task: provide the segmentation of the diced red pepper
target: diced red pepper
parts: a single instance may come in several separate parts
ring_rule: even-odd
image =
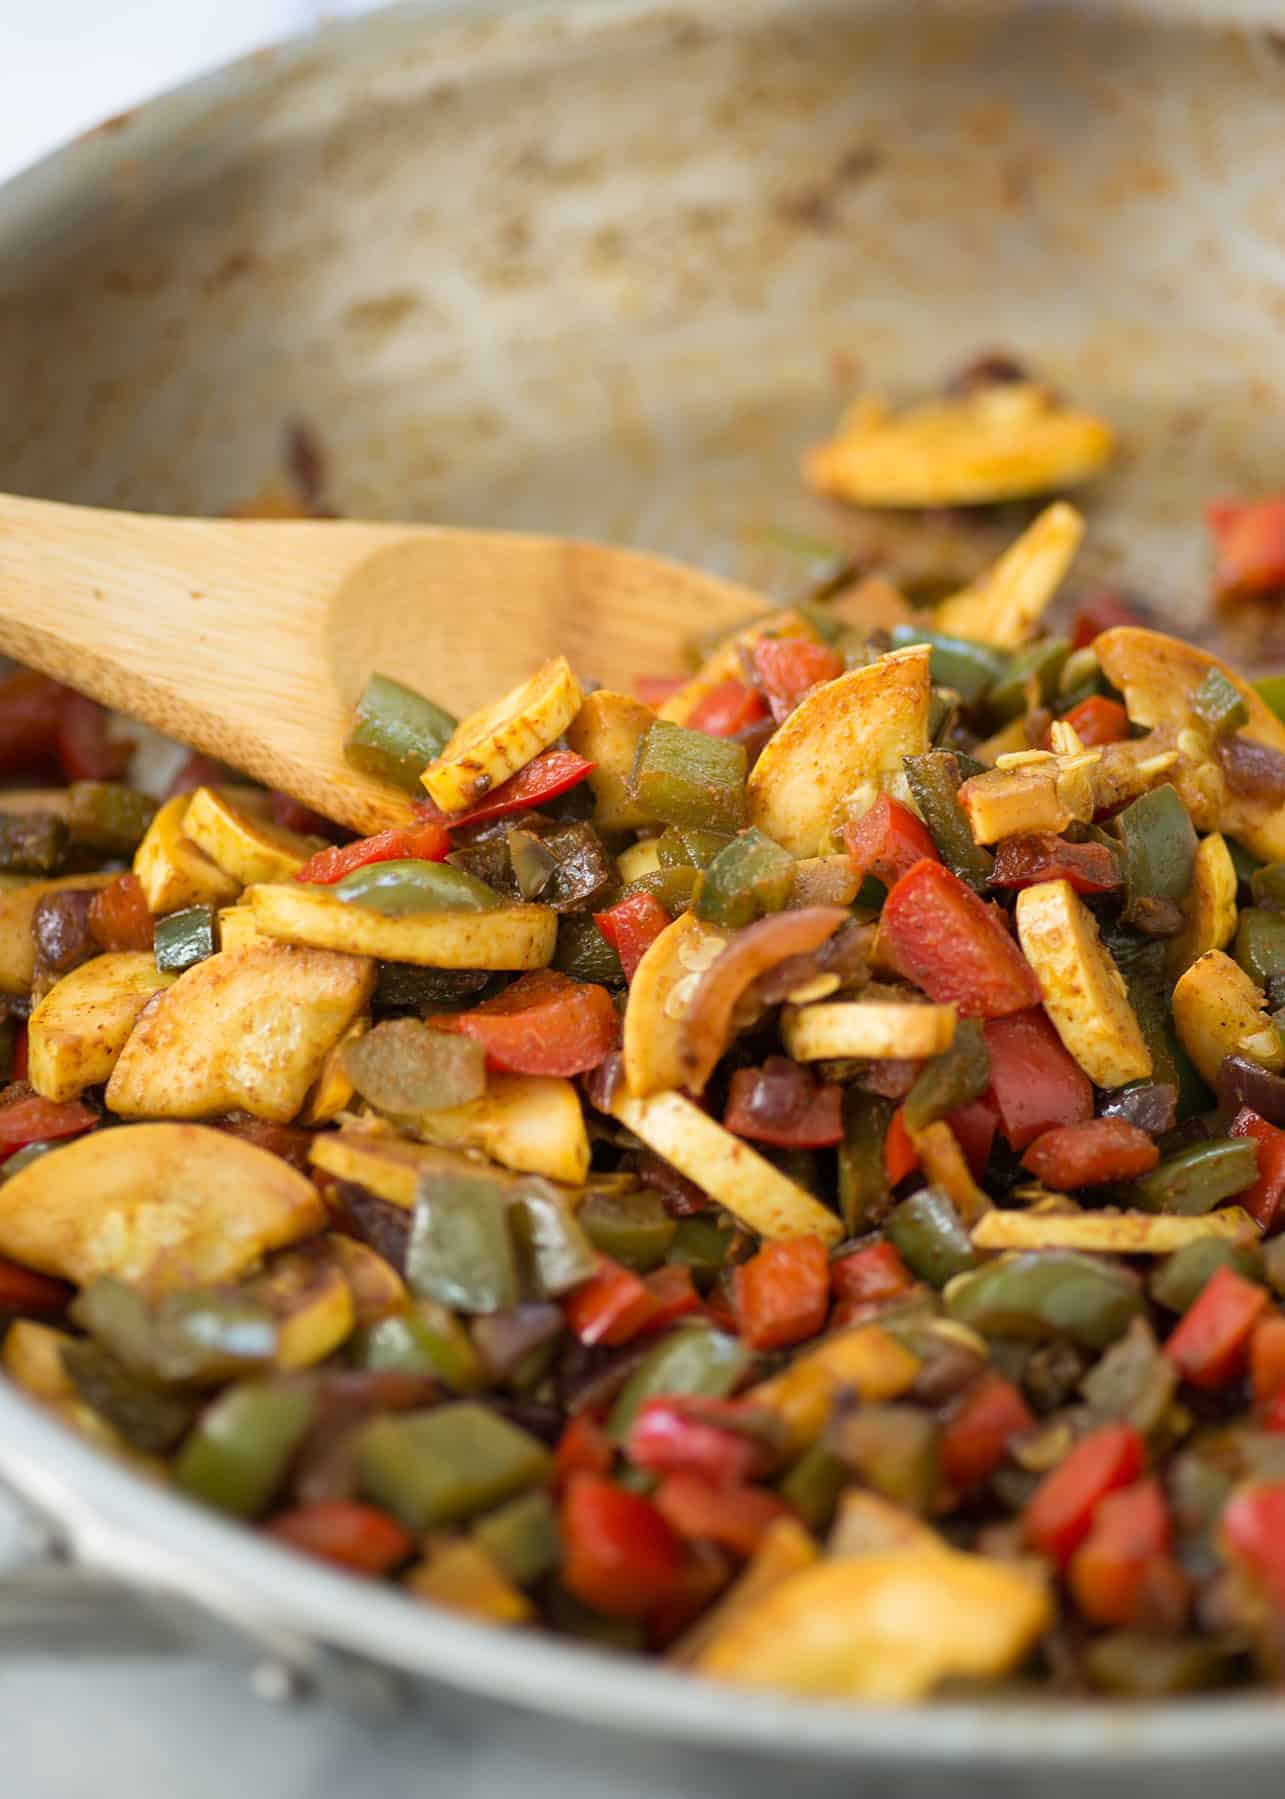
[[[1239,1488],[1232,1496],[1222,1513],[1219,1525],[1219,1537],[1224,1548],[1257,1582],[1274,1605],[1285,1610],[1285,1481],[1253,1482]]]
[[[606,941],[617,951],[627,980],[632,979],[643,956],[663,930],[673,921],[654,896],[644,891],[636,893],[607,910],[594,915],[595,924]]]
[[[555,1449],[554,1464],[554,1484],[561,1490],[576,1474],[608,1475],[613,1457],[613,1446],[601,1424],[588,1410],[574,1415],[563,1430]]]
[[[1121,1628],[1134,1621],[1140,1594],[1150,1565],[1168,1554],[1172,1534],[1169,1510],[1159,1482],[1151,1477],[1105,1496],[1095,1510],[1089,1535],[1072,1557],[1068,1571],[1069,1586],[1078,1608],[1093,1624]]]
[[[690,1267],[673,1263],[657,1269],[643,1276],[643,1284],[650,1298],[651,1310],[640,1327],[650,1335],[666,1328],[679,1319],[700,1312],[702,1308],[701,1297],[694,1284]]]
[[[992,1096],[988,1093],[949,1114],[947,1120],[973,1176],[980,1179],[987,1168],[999,1122],[998,1111]]]
[[[747,1068],[733,1072],[723,1123],[728,1130],[744,1138],[780,1147],[815,1148],[834,1146],[843,1140],[842,1091],[837,1084],[819,1085],[806,1070],[798,1069],[801,1103],[793,1115],[763,1117],[753,1104],[763,1084],[764,1070]]]
[[[1116,594],[1106,591],[1092,597],[1080,606],[1073,621],[1071,641],[1073,649],[1078,650],[1091,644],[1098,635],[1113,627],[1125,625],[1136,626],[1146,624],[1144,618]]]
[[[1045,1132],[1056,1127],[1084,1123],[1093,1117],[1093,1091],[1091,1082],[1065,1048],[1041,1007],[1002,1018],[988,1020],[984,1028],[991,1064],[991,1092],[997,1105],[1001,1130],[1012,1148],[1020,1151]]]
[[[1237,1197],[1237,1203],[1250,1213],[1266,1234],[1271,1234],[1281,1220],[1282,1203],[1285,1198],[1285,1133],[1248,1107],[1242,1107],[1228,1128],[1231,1136],[1253,1139],[1258,1145],[1258,1177],[1252,1186]]]
[[[699,1397],[673,1396],[647,1400],[638,1412],[627,1438],[627,1453],[636,1466],[656,1474],[693,1474],[714,1485],[735,1485],[758,1477],[770,1471],[773,1459],[766,1443],[744,1427],[745,1406],[735,1401],[707,1400]]]
[[[1256,1402],[1262,1405],[1285,1391],[1285,1317],[1275,1314],[1256,1324],[1251,1338],[1249,1355],[1251,1386]]]
[[[563,1299],[563,1309],[568,1327],[587,1345],[619,1346],[637,1335],[650,1322],[655,1310],[655,1299],[640,1277],[604,1255],[599,1261],[598,1271]]]
[[[1285,494],[1254,502],[1230,501],[1216,502],[1206,507],[1206,521],[1214,541],[1215,561],[1213,581],[1215,597],[1220,601],[1260,597],[1285,586]]]
[[[318,852],[297,871],[294,879],[300,883],[328,885],[336,883],[357,869],[386,861],[409,860],[442,861],[450,850],[451,842],[447,829],[434,823],[427,823],[410,829],[394,828],[346,845],[329,847]]]
[[[762,695],[744,682],[731,678],[717,684],[698,701],[685,721],[686,727],[720,737],[731,737],[768,716],[768,707]]]
[[[983,1373],[964,1394],[944,1427],[941,1443],[942,1471],[952,1487],[966,1493],[988,1479],[1004,1461],[1010,1443],[1033,1429],[1035,1421],[1018,1388],[995,1372]]]
[[[64,706],[71,696],[70,690],[45,676],[28,670],[18,670],[0,680],[0,775],[10,775],[56,755],[59,726]]]
[[[523,768],[492,791],[488,797],[464,812],[446,815],[428,798],[414,801],[414,809],[425,821],[451,828],[501,818],[533,807],[557,797],[582,782],[596,765],[569,750],[551,749],[539,754]]]
[[[147,952],[153,945],[154,924],[139,878],[131,872],[125,872],[95,894],[89,908],[88,923],[90,934],[103,950]]]
[[[266,1526],[266,1533],[295,1548],[340,1567],[372,1576],[386,1574],[415,1553],[417,1539],[394,1518],[371,1505],[345,1500],[319,1501],[275,1516]]]
[[[925,826],[910,810],[888,795],[881,795],[860,819],[844,826],[844,846],[854,865],[858,882],[872,875],[889,888],[921,860],[940,861],[937,850]]]
[[[1267,1400],[1259,1417],[1263,1429],[1272,1433],[1285,1434],[1285,1391],[1279,1391]]]
[[[1064,716],[1064,722],[1071,725],[1086,747],[1100,746],[1128,740],[1130,732],[1129,718],[1126,709],[1120,702],[1103,695],[1093,695],[1074,706]]]
[[[1146,1444],[1139,1431],[1126,1424],[1107,1424],[1093,1431],[1076,1443],[1064,1459],[1042,1479],[1023,1513],[1023,1530],[1028,1543],[1064,1567],[1091,1529],[1095,1511],[1105,1495],[1131,1484],[1141,1475],[1146,1459]]]
[[[1078,893],[1100,893],[1115,890],[1123,884],[1120,861],[1105,844],[1093,842],[1078,844],[1048,833],[1031,833],[1003,839],[998,846],[991,881],[994,886],[1014,890],[1051,880],[1066,880]]]
[[[885,1172],[890,1186],[895,1187],[919,1166],[918,1154],[905,1122],[904,1106],[899,1106],[891,1116],[885,1135],[883,1150]]]
[[[922,860],[902,876],[888,893],[880,920],[881,941],[886,939],[896,964],[935,1001],[956,1004],[961,1015],[991,1019],[1024,1010],[1039,1003],[1040,991],[1034,974],[1019,948],[992,911],[962,881],[940,863]]]
[[[103,781],[117,779],[127,771],[136,746],[134,740],[114,738],[110,733],[110,716],[104,708],[84,695],[72,693],[66,698],[59,720],[57,751],[66,778],[70,781],[88,780]]]
[[[1139,1127],[1121,1118],[1102,1117],[1045,1131],[1026,1148],[1021,1164],[1047,1186],[1062,1191],[1075,1191],[1082,1188],[1135,1178],[1150,1171],[1159,1162],[1159,1150],[1151,1138]]]
[[[687,1543],[679,1584],[646,1619],[647,1646],[654,1653],[660,1653],[680,1638],[704,1613],[730,1582],[736,1570],[736,1564],[726,1552],[709,1541]]]
[[[4,1257],[0,1257],[0,1314],[15,1313],[38,1315],[55,1315],[64,1312],[76,1290],[60,1280],[38,1273]]]
[[[801,637],[762,637],[752,645],[750,657],[756,678],[770,706],[773,718],[779,724],[794,710],[807,692],[815,685],[835,679],[844,669],[843,659],[832,648]]]
[[[6,1101],[0,1094],[0,1161],[31,1143],[65,1139],[80,1135],[99,1124],[99,1114],[79,1101],[54,1102],[34,1094],[20,1094]]]
[[[608,1616],[643,1618],[671,1597],[681,1583],[683,1562],[679,1540],[659,1508],[643,1496],[628,1491],[603,1478],[585,1474],[571,1480],[561,1507],[562,1583],[577,1599]]]
[[[634,675],[632,683],[635,695],[645,705],[657,709],[687,684],[690,677],[683,675]]]
[[[718,1485],[691,1473],[672,1473],[662,1482],[654,1497],[658,1508],[681,1538],[711,1541],[747,1559],[755,1553],[768,1529],[781,1517],[790,1515],[790,1507],[776,1494],[764,1488],[747,1485]]]
[[[489,1068],[508,1073],[569,1077],[595,1069],[620,1042],[621,1018],[606,988],[545,968],[522,975],[500,993],[456,1017],[456,1029],[484,1046]]]
[[[816,1236],[803,1236],[765,1243],[755,1256],[735,1269],[735,1301],[741,1336],[755,1349],[766,1350],[786,1347],[817,1334],[825,1323],[830,1294],[828,1258],[824,1244]]]
[[[914,1284],[914,1278],[893,1244],[881,1241],[832,1260],[830,1264],[831,1293],[839,1301],[866,1301],[886,1299],[906,1290]]]
[[[1266,1290],[1225,1266],[1218,1269],[1183,1316],[1164,1345],[1165,1354],[1176,1364],[1184,1380],[1209,1391],[1222,1387],[1241,1376],[1247,1364],[1252,1333],[1270,1302]]]

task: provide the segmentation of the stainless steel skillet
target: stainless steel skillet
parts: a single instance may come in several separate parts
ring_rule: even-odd
[[[602,0],[567,10],[524,5],[500,17],[411,5],[239,66],[92,134],[0,193],[0,488],[170,511],[212,510],[254,491],[276,469],[281,422],[306,416],[327,447],[335,502],[356,514],[509,524],[645,543],[784,591],[801,578],[781,530],[871,548],[866,524],[838,517],[798,494],[797,454],[860,377],[917,390],[982,345],[1015,347],[1126,432],[1127,455],[1092,499],[1094,556],[1082,572],[1139,586],[1195,622],[1204,582],[1198,508],[1213,492],[1278,487],[1285,464],[1285,191],[1279,175],[1285,56],[1269,33],[1057,5],[707,0],[674,7]],[[1153,1778],[1181,1799],[1217,1781],[1227,1795],[1261,1791],[1285,1749],[1285,1707],[1270,1698],[1134,1710],[1004,1701],[903,1714],[791,1704],[726,1693],[533,1638],[501,1637],[314,1570],[109,1465],[0,1389],[0,1469],[95,1577],[78,1588],[84,1605],[110,1600],[115,1620],[184,1633],[206,1615],[348,1698],[384,1690],[368,1666],[406,1674],[416,1701],[453,1718],[473,1706],[540,1755],[599,1759],[606,1780],[630,1760],[711,1793],[787,1778],[793,1791],[1111,1791]],[[0,1620],[32,1629],[56,1585],[67,1609],[77,1601],[68,1579],[35,1571],[0,1594]],[[160,1610],[125,1597],[131,1587],[163,1596]]]

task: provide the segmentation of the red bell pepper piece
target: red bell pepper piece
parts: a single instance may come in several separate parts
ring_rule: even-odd
[[[20,1093],[6,1102],[0,1097],[0,1161],[31,1143],[65,1139],[80,1135],[99,1124],[99,1114],[79,1101],[54,1102],[37,1095]]]
[[[631,980],[643,956],[663,930],[673,921],[654,896],[644,891],[635,893],[604,912],[594,914],[594,920],[602,936],[617,951],[627,980]]]
[[[1091,1529],[1095,1510],[1107,1494],[1134,1482],[1142,1472],[1146,1457],[1146,1444],[1139,1431],[1126,1424],[1108,1424],[1083,1437],[1056,1467],[1044,1476],[1023,1513],[1023,1534],[1031,1545],[1064,1567]]]
[[[998,1112],[992,1097],[987,1094],[949,1114],[946,1120],[974,1177],[980,1179],[985,1172],[989,1161],[998,1124]]]
[[[1218,1534],[1224,1550],[1253,1577],[1275,1606],[1285,1611],[1285,1481],[1253,1482],[1241,1487],[1233,1494],[1221,1515]]]
[[[1270,1301],[1266,1290],[1225,1266],[1217,1270],[1177,1324],[1164,1345],[1164,1353],[1176,1363],[1183,1378],[1196,1387],[1212,1390],[1226,1385],[1239,1377],[1247,1365],[1251,1335]]]
[[[722,737],[731,737],[768,716],[768,707],[762,695],[744,682],[731,678],[717,684],[696,703],[685,722],[687,728]]]
[[[694,1284],[690,1267],[675,1264],[663,1266],[643,1276],[643,1284],[650,1298],[651,1308],[641,1327],[648,1335],[663,1330],[681,1318],[695,1314],[702,1310],[701,1297]]]
[[[1078,844],[1048,833],[1031,833],[1003,839],[997,848],[991,884],[1013,891],[1049,880],[1066,880],[1079,893],[1100,893],[1118,889],[1123,882],[1120,861],[1105,844],[1093,842]]]
[[[1220,501],[1206,507],[1206,519],[1215,547],[1214,594],[1219,601],[1259,597],[1285,586],[1285,494],[1256,502]]]
[[[681,1582],[683,1562],[679,1540],[661,1511],[647,1498],[628,1491],[603,1478],[582,1474],[570,1481],[561,1510],[562,1563],[561,1578],[564,1586],[585,1604],[612,1617],[643,1618],[673,1595]]]
[[[859,882],[871,874],[889,888],[921,860],[940,861],[937,850],[925,826],[910,810],[888,795],[881,795],[860,819],[844,826],[844,846],[854,865]]]
[[[1116,594],[1105,591],[1092,597],[1080,606],[1074,617],[1071,640],[1072,648],[1078,650],[1091,644],[1098,635],[1116,626],[1126,625],[1137,626],[1145,624],[1145,619]]]
[[[890,1186],[895,1187],[919,1166],[919,1157],[905,1122],[904,1106],[899,1106],[891,1116],[885,1135],[883,1150],[885,1172]]]
[[[621,1020],[609,993],[603,986],[577,980],[554,969],[541,969],[523,975],[498,994],[456,1017],[456,1029],[484,1046],[489,1067],[502,1072],[567,1077],[587,1072],[598,1066],[620,1041]]]
[[[1124,1628],[1134,1620],[1139,1597],[1150,1565],[1168,1555],[1171,1538],[1170,1514],[1160,1483],[1152,1477],[1107,1495],[1097,1506],[1088,1536],[1072,1557],[1068,1571],[1069,1586],[1080,1612],[1095,1625]]]
[[[898,880],[887,895],[880,921],[880,932],[898,966],[936,1002],[957,1004],[961,1015],[991,1019],[1027,1009],[1039,1003],[1040,991],[1034,974],[1018,946],[993,913],[962,881],[938,862],[920,861]]]
[[[657,709],[687,684],[690,677],[683,675],[634,675],[632,684],[635,695],[645,705]]]
[[[815,685],[835,679],[843,672],[844,662],[837,652],[827,646],[799,637],[762,637],[752,645],[750,657],[756,679],[768,702],[774,719],[779,724],[794,710],[807,692]]]
[[[672,1396],[647,1400],[640,1409],[629,1432],[626,1449],[635,1466],[657,1474],[692,1474],[715,1486],[736,1485],[769,1473],[773,1459],[767,1444],[744,1427],[745,1407],[736,1401],[709,1400],[698,1397]]]
[[[1237,1203],[1250,1213],[1266,1234],[1271,1234],[1278,1223],[1285,1194],[1285,1133],[1248,1107],[1242,1107],[1229,1127],[1229,1136],[1254,1139],[1258,1146],[1258,1177],[1252,1186],[1237,1197]]]
[[[1255,1400],[1261,1406],[1285,1390],[1285,1317],[1275,1314],[1258,1322],[1251,1337],[1249,1357],[1251,1385]]]
[[[1091,747],[1126,741],[1130,735],[1128,715],[1124,705],[1103,695],[1093,695],[1073,707],[1064,715],[1063,722],[1070,724],[1086,747]],[[1051,734],[1046,733],[1043,747],[1051,748]]]
[[[451,846],[449,834],[443,826],[433,823],[426,823],[410,829],[394,828],[343,846],[332,846],[318,852],[297,871],[294,879],[300,883],[328,885],[336,883],[357,869],[385,861],[408,860],[443,861]]]
[[[830,1264],[831,1292],[837,1301],[876,1301],[892,1297],[912,1286],[915,1280],[895,1246],[888,1242],[879,1242],[834,1259]]]
[[[4,1257],[0,1257],[0,1315],[11,1313],[54,1315],[62,1313],[74,1295],[75,1289],[62,1281],[31,1270]]]
[[[677,1472],[667,1476],[655,1493],[655,1504],[681,1538],[715,1543],[747,1559],[755,1553],[768,1529],[781,1517],[791,1515],[791,1509],[777,1494],[759,1486],[716,1484],[693,1473]]]
[[[730,1582],[736,1570],[735,1561],[724,1551],[709,1541],[696,1541],[686,1544],[679,1584],[646,1619],[647,1646],[654,1653],[661,1653],[680,1638],[704,1613]]]
[[[445,814],[428,798],[414,801],[414,810],[426,821],[450,828],[501,818],[536,806],[561,795],[586,778],[595,765],[569,750],[551,749],[539,754],[523,768],[493,790],[487,798],[463,813]]]
[[[1134,1178],[1156,1167],[1160,1152],[1151,1138],[1137,1126],[1120,1118],[1102,1117],[1045,1131],[1025,1149],[1021,1164],[1046,1185],[1064,1192]]]
[[[753,1068],[735,1070],[730,1085],[728,1102],[723,1121],[728,1130],[742,1137],[780,1147],[813,1148],[834,1146],[843,1140],[842,1089],[836,1084],[820,1085],[804,1070],[798,1069],[801,1105],[791,1116],[762,1118],[752,1103],[763,1082],[763,1071]]]
[[[582,1411],[571,1418],[559,1438],[554,1455],[554,1482],[560,1490],[577,1474],[608,1475],[613,1457],[613,1446],[601,1424],[589,1411]]]
[[[242,1114],[230,1116],[212,1121],[214,1127],[279,1157],[303,1173],[311,1173],[310,1154],[314,1133],[304,1128],[259,1119]]]
[[[650,1321],[657,1307],[653,1295],[640,1277],[603,1255],[596,1273],[565,1297],[562,1309],[568,1326],[586,1345],[619,1346],[636,1336]]]
[[[830,1294],[828,1258],[824,1244],[816,1236],[802,1236],[764,1244],[755,1256],[735,1268],[735,1301],[741,1336],[755,1349],[765,1350],[786,1347],[817,1334],[825,1323]]]
[[[1093,1091],[1091,1082],[1067,1051],[1041,1007],[987,1021],[984,1031],[991,1062],[991,1092],[997,1105],[1001,1130],[1012,1149],[1021,1150],[1045,1132],[1055,1127],[1084,1123],[1093,1117]]]
[[[70,781],[89,780],[104,781],[120,778],[128,768],[136,746],[134,740],[113,738],[110,733],[110,716],[104,708],[84,695],[72,693],[65,700],[59,720],[57,751],[66,779]]]
[[[1010,1443],[1033,1429],[1036,1422],[1018,1388],[995,1372],[985,1372],[966,1390],[944,1428],[941,1443],[942,1470],[949,1483],[960,1492],[967,1492],[985,1482],[1004,1461]]]
[[[59,727],[64,706],[71,696],[71,690],[41,674],[26,670],[18,670],[0,680],[0,775],[10,775],[57,755]]]
[[[336,828],[334,822],[280,790],[273,790],[270,795],[271,814],[274,824],[302,834],[331,834]]]
[[[141,884],[133,872],[125,872],[95,894],[89,908],[88,923],[90,933],[103,950],[146,952],[152,948],[154,925]]]
[[[301,1551],[348,1570],[369,1575],[384,1575],[416,1553],[416,1538],[387,1513],[367,1504],[344,1500],[319,1501],[277,1515],[265,1527],[267,1534]]]
[[[1264,1430],[1273,1433],[1285,1433],[1285,1390],[1274,1394],[1267,1402],[1260,1415],[1260,1421]]]

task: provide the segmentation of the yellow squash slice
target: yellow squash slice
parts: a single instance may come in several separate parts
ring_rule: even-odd
[[[184,826],[192,796],[184,792],[165,802],[156,813],[135,854],[133,868],[141,884],[150,911],[157,916],[195,904],[220,905],[237,898],[243,883],[226,872],[186,836]]]
[[[956,1006],[920,1003],[852,1000],[787,1008],[781,1018],[781,1032],[786,1047],[793,1059],[804,1062],[834,1058],[873,1058],[926,1059],[947,1051],[955,1038]]]
[[[1170,1254],[1201,1238],[1214,1237],[1234,1243],[1249,1244],[1258,1241],[1259,1229],[1243,1208],[1232,1206],[1197,1216],[1099,1212],[1064,1214],[994,1209],[981,1218],[970,1233],[974,1246],[987,1251],[1061,1249],[1120,1255]]]
[[[655,712],[633,697],[603,689],[588,695],[565,732],[568,747],[595,765],[587,777],[595,801],[594,822],[603,831],[629,830],[648,824],[648,816],[631,792],[630,779],[638,743],[655,721]]]
[[[1152,1060],[1127,994],[1123,978],[1101,940],[1096,921],[1067,881],[1048,881],[1024,889],[1017,897],[1016,920],[1021,947],[1037,978],[1047,1012],[1068,1051],[1095,1084],[1108,1089],[1151,1076]]]
[[[206,786],[193,792],[182,822],[183,835],[238,884],[289,880],[320,847],[323,841],[288,830],[234,803],[223,791]]]
[[[590,1148],[579,1096],[571,1081],[558,1077],[490,1074],[485,1095],[462,1106],[417,1115],[403,1121],[406,1128],[425,1141],[442,1147],[473,1148],[514,1171],[541,1175],[571,1185],[580,1185],[589,1173]]]
[[[983,574],[962,591],[939,603],[933,623],[939,631],[1006,649],[1019,647],[1033,636],[1048,605],[1064,578],[1084,536],[1085,520],[1076,509],[1061,501],[1047,507]]]
[[[117,877],[113,874],[90,874],[63,877],[51,880],[26,881],[7,889],[0,889],[0,993],[18,995],[30,992],[34,978],[36,954],[32,928],[36,908],[42,898],[64,889],[97,890],[111,884]]]
[[[1179,1038],[1205,1081],[1213,1087],[1224,1057],[1234,1054],[1246,1055],[1274,1073],[1280,1070],[1285,1060],[1277,1034],[1266,1011],[1263,992],[1246,972],[1221,949],[1211,949],[1199,957],[1176,982],[1172,996],[1173,1017]]]
[[[1225,948],[1235,934],[1237,923],[1237,875],[1226,841],[1220,833],[1211,833],[1199,841],[1195,856],[1191,890],[1182,903],[1184,922],[1182,930],[1168,942],[1167,952],[1170,975],[1175,979],[1208,950]]]
[[[175,975],[158,972],[152,954],[142,952],[112,952],[97,957],[64,975],[33,1010],[29,1023],[29,1079],[36,1092],[55,1102],[78,1098],[86,1088],[107,1082],[142,1010],[153,996],[174,983]]]
[[[714,689],[728,679],[745,680],[742,652],[764,637],[818,639],[815,629],[801,614],[791,609],[770,612],[731,635],[718,645],[694,676],[657,708],[659,718],[685,726],[698,704]]]
[[[530,679],[461,722],[443,750],[426,768],[421,779],[431,798],[444,813],[462,812],[477,803],[563,735],[581,707],[584,694],[565,657],[559,656],[545,663]]]
[[[727,945],[728,934],[702,922],[691,911],[681,914],[657,936],[640,961],[631,984],[623,1034],[623,1064],[628,1091],[635,1099],[684,1085],[683,1034],[688,1009],[702,975]]]
[[[556,946],[557,914],[540,905],[512,905],[479,912],[447,911],[387,916],[310,887],[285,883],[256,886],[247,891],[258,930],[284,942],[445,969],[527,970],[548,965]]]
[[[877,1403],[898,1397],[911,1386],[920,1371],[921,1360],[887,1331],[876,1325],[863,1325],[828,1336],[813,1348],[802,1351],[785,1369],[749,1390],[752,1404],[772,1410],[785,1424],[790,1451],[799,1453],[818,1437],[828,1421],[836,1396],[850,1388],[866,1403]]]

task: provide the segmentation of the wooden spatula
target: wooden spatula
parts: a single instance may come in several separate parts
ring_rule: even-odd
[[[0,495],[0,650],[278,789],[363,834],[411,819],[408,797],[349,768],[341,754],[355,703],[372,671],[390,675],[463,716],[527,677],[550,655],[565,653],[578,674],[628,691],[632,674],[675,671],[682,640],[693,632],[732,625],[764,607],[765,601],[746,589],[648,554],[541,536],[340,521],[211,521],[120,513]]]

